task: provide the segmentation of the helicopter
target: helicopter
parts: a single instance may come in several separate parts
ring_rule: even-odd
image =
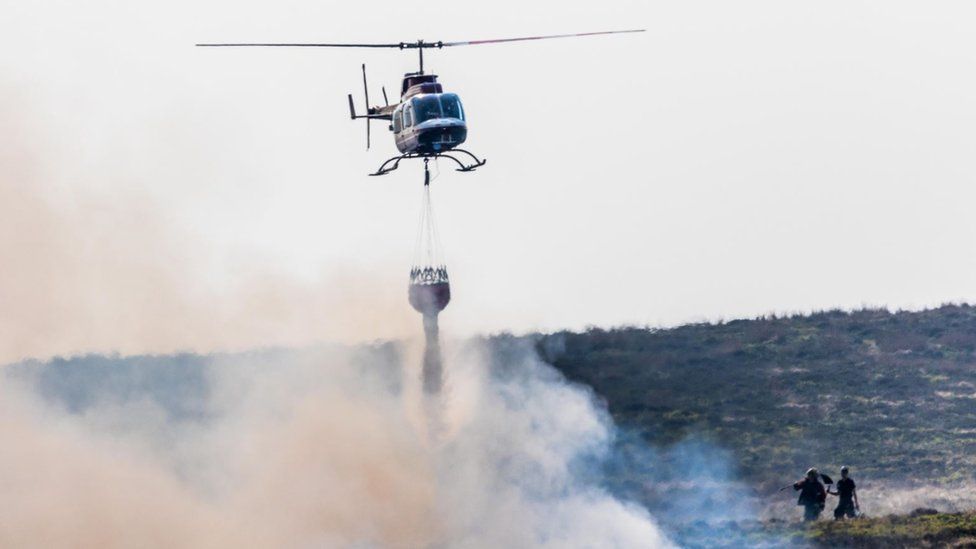
[[[370,106],[365,64],[361,65],[366,109],[365,114],[357,114],[352,94],[347,94],[351,120],[366,119],[367,151],[371,140],[370,122],[375,119],[387,121],[400,154],[385,160],[371,176],[385,175],[397,169],[402,160],[423,159],[425,169],[425,187],[431,181],[427,163],[432,159],[445,158],[457,163],[457,171],[470,172],[484,165],[487,161],[460,147],[466,141],[468,131],[465,111],[459,96],[455,93],[445,91],[436,74],[424,73],[424,50],[463,46],[641,32],[646,29],[635,29],[538,36],[449,42],[440,41],[431,42],[420,39],[414,42],[382,43],[200,43],[197,47],[294,47],[339,48],[390,48],[402,50],[417,49],[419,56],[419,69],[415,72],[406,73],[402,79],[400,102],[390,105],[385,87],[382,87],[384,106]]]

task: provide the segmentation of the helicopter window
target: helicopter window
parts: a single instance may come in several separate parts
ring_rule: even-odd
[[[412,114],[412,109],[409,104],[403,111],[403,127],[409,127],[413,125]]]
[[[393,113],[393,131],[398,134],[402,129],[402,111],[398,111]]]
[[[450,93],[445,93],[440,97],[444,118],[454,118],[464,120],[464,115],[460,100],[456,94]]]
[[[418,124],[427,120],[442,118],[441,107],[438,95],[424,95],[426,96],[416,97],[411,101],[416,111],[416,120]]]

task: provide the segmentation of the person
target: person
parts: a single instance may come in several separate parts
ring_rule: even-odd
[[[814,521],[818,520],[825,506],[826,496],[826,491],[823,484],[819,481],[819,474],[816,468],[810,468],[806,473],[805,478],[793,484],[793,489],[800,492],[797,505],[804,507],[804,521]]]
[[[849,467],[845,465],[841,469],[841,478],[836,485],[837,492],[828,490],[829,494],[839,496],[839,501],[837,506],[834,511],[834,516],[835,520],[839,520],[845,517],[852,518],[856,517],[859,510],[859,503],[857,497],[855,481],[849,475]]]

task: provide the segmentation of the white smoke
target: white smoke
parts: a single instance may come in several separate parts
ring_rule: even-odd
[[[569,384],[525,347],[509,350],[503,364],[493,363],[479,342],[447,348],[448,382],[443,409],[446,428],[436,440],[426,434],[417,367],[401,371],[399,354],[389,346],[366,352],[326,347],[306,352],[271,352],[213,357],[200,373],[176,356],[166,368],[117,359],[110,373],[63,384],[73,365],[21,365],[0,376],[0,529],[0,546],[147,547],[662,547],[671,545],[644,508],[619,500],[602,488],[593,472],[610,451],[614,427],[586,389]]]

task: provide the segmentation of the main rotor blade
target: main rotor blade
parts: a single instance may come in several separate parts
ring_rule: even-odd
[[[616,34],[645,32],[646,29],[635,29],[633,30],[628,30],[608,31],[566,34],[539,36],[511,38],[481,40],[448,42],[444,42],[440,44],[444,47],[498,43],[539,40],[561,38]]]
[[[481,40],[446,42],[427,42],[421,41],[378,44],[350,43],[201,43],[195,45],[199,47],[317,47],[340,48],[389,48],[404,49],[433,48],[513,42],[602,35],[645,32],[645,29],[635,29],[631,30],[623,30],[552,35],[523,37]]]
[[[345,48],[393,48],[402,49],[402,43],[390,44],[368,44],[346,43],[199,43],[201,44],[194,44],[198,47],[322,47]]]

